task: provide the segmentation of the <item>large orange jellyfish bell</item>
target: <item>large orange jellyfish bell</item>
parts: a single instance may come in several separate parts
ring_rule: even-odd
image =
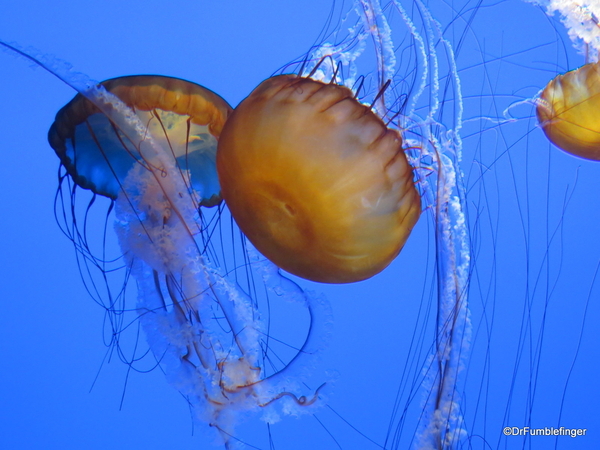
[[[114,78],[101,83],[105,89],[113,94],[133,110],[147,128],[146,132],[153,137],[164,150],[171,154],[182,174],[189,170],[190,187],[200,194],[202,206],[213,206],[221,201],[216,165],[217,140],[231,108],[220,96],[202,86],[180,79],[162,76],[143,75]],[[49,132],[49,141],[69,174],[79,186],[113,199],[119,195],[123,181],[135,162],[144,160],[137,142],[133,142],[90,101],[79,93],[58,112]]]
[[[550,141],[560,148],[576,156],[593,160],[600,160],[600,68],[599,63],[589,63],[577,69],[558,76],[549,83],[542,93],[538,102],[537,111],[538,119],[544,132]]]
[[[303,278],[327,283],[347,283],[369,278],[384,269],[399,253],[420,214],[420,197],[413,183],[413,171],[403,151],[399,132],[386,127],[381,119],[366,106],[359,103],[350,89],[334,84],[328,84],[292,75],[280,75],[264,81],[236,108],[224,127],[218,146],[217,165],[223,196],[239,226],[259,251],[282,268]]]

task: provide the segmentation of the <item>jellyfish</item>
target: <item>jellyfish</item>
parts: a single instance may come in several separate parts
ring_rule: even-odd
[[[161,76],[131,76],[112,79],[84,89],[58,112],[49,132],[49,141],[59,157],[65,172],[60,182],[71,184],[71,202],[78,187],[114,200],[116,229],[127,273],[136,280],[138,295],[136,309],[153,355],[168,379],[188,401],[196,419],[217,429],[226,448],[235,448],[234,427],[241,412],[264,409],[270,420],[276,420],[272,405],[287,400],[305,408],[315,403],[320,387],[308,397],[292,392],[287,373],[294,365],[307,366],[307,357],[314,356],[320,343],[316,331],[325,319],[323,304],[280,275],[274,267],[251,248],[247,252],[247,270],[254,270],[274,296],[304,304],[308,308],[310,319],[309,334],[296,355],[284,368],[269,374],[261,359],[264,331],[257,303],[231,278],[218,267],[207,250],[208,240],[202,224],[203,208],[217,206],[221,200],[215,162],[218,139],[231,108],[221,97],[201,86],[183,80]],[[83,245],[77,249],[100,267],[101,262]],[[116,327],[112,332],[118,335],[122,331]]]
[[[548,139],[558,147],[570,154],[592,160],[600,160],[599,141],[599,133],[597,111],[598,96],[600,92],[600,73],[597,62],[591,62],[579,68],[558,76],[548,83],[537,99],[537,114],[540,125]],[[545,6],[549,12],[560,11],[571,37],[577,46],[585,46],[586,58],[597,61],[600,44],[600,26],[598,20],[600,9],[596,4],[567,5],[548,2]]]
[[[380,20],[371,24],[379,33],[344,42],[348,28],[364,29],[364,23],[354,11],[331,14],[331,28],[316,40],[350,52],[365,48],[353,74],[350,65],[337,82],[350,88],[360,102],[370,107],[389,73],[395,76],[382,95],[392,106],[384,124],[405,104],[403,118],[413,105],[414,121],[404,122],[402,138],[419,187],[437,178],[432,156],[417,156],[430,143],[419,130],[444,123],[427,137],[446,140],[451,157],[460,135],[467,229],[470,236],[471,258],[467,273],[473,337],[453,391],[463,418],[454,429],[466,431],[461,443],[475,448],[564,446],[590,448],[591,438],[503,436],[502,426],[596,426],[595,401],[598,394],[594,365],[598,358],[596,288],[592,281],[599,248],[590,220],[600,209],[594,195],[594,175],[582,161],[553,151],[536,124],[534,111],[513,108],[509,121],[502,113],[512,102],[530,99],[556,74],[569,71],[580,58],[571,49],[559,20],[524,2],[429,2],[428,9],[441,26],[442,35],[453,47],[463,104],[454,101],[456,84],[444,75],[450,64],[438,35],[428,35],[415,2],[401,2],[426,46],[437,49],[438,77],[430,60],[427,75],[414,58],[423,54],[399,12],[382,5],[390,30]],[[19,301],[5,302],[2,332],[21,345],[4,346],[7,404],[16,412],[5,420],[19,430],[4,438],[35,442],[30,423],[35,420],[46,441],[126,445],[134,437],[139,445],[185,448],[206,445],[207,438],[192,427],[186,402],[165,382],[159,366],[149,375],[135,373],[132,346],[142,347],[146,338],[135,339],[139,322],[135,311],[116,328],[131,330],[133,344],[127,345],[127,332],[119,333],[120,354],[113,345],[112,358],[124,355],[128,365],[104,364],[90,395],[86,394],[102,361],[99,313],[83,294],[76,294],[78,272],[62,240],[49,248],[57,228],[49,224],[41,234],[41,226],[50,217],[56,158],[43,140],[53,116],[72,94],[37,71],[23,70],[8,58],[2,70],[2,122],[4,172],[1,178],[7,211],[19,220],[4,221],[10,256],[3,265],[6,286]],[[432,205],[426,207],[398,257],[382,273],[362,282],[337,286],[319,285],[293,278],[301,287],[327,293],[335,311],[335,332],[325,358],[338,373],[332,395],[317,412],[267,425],[251,419],[235,428],[235,436],[258,448],[416,448],[416,435],[426,428],[418,423],[436,409],[425,407],[434,379],[435,346],[438,273]],[[132,3],[125,15],[87,14],[85,6],[59,12],[90,29],[79,31],[81,46],[70,39],[37,44],[82,66],[79,56],[89,52],[82,64],[99,64],[88,71],[110,77],[122,73],[163,73],[195,80],[214,89],[235,105],[281,65],[301,54],[296,65],[277,72],[299,74],[306,50],[328,16],[323,2],[262,7],[261,2],[232,11],[216,10],[220,5],[206,5],[204,26],[177,27],[148,45],[149,29],[164,30],[164,23],[148,15],[147,5]],[[101,246],[110,199],[96,196],[85,223],[89,191],[76,189],[78,229],[100,238],[85,242]],[[6,17],[24,28],[3,27],[4,33],[36,44],[36,33],[48,28],[48,36],[61,35],[47,20],[21,20],[32,17],[23,12]],[[224,205],[202,209],[214,246],[206,246],[214,257],[221,249],[218,237],[232,235]],[[378,62],[374,50],[390,31],[397,63],[391,71]],[[314,62],[324,59],[314,76],[329,85],[337,66],[317,55]],[[105,263],[120,255],[109,215]],[[64,415],[83,426],[64,436]],[[247,267],[244,257],[225,264],[219,254],[220,268]],[[116,23],[129,32],[114,34],[106,31],[106,22]],[[269,326],[294,326],[295,318],[271,320]],[[70,215],[70,191],[65,183],[67,224],[75,222]],[[434,194],[430,188],[419,191],[427,206]],[[437,104],[430,102],[429,88],[438,84]],[[31,290],[36,283],[46,288],[43,299]],[[460,133],[453,133],[459,110],[463,112]],[[26,405],[41,404],[33,420]],[[29,6],[35,15],[40,8],[24,1],[11,7]],[[497,23],[512,24],[510,37]],[[281,26],[287,12],[298,19]],[[128,282],[126,294],[135,296],[134,282]],[[318,383],[298,392],[314,393]],[[265,29],[270,41],[259,39]],[[65,371],[73,382],[65,386]],[[304,33],[294,33],[297,22]],[[60,391],[60,402],[50,395]],[[423,94],[412,102],[423,85]],[[230,22],[240,29],[231,32]]]
[[[413,182],[412,170],[401,147],[401,138],[397,130],[387,129],[381,120],[367,107],[355,100],[352,91],[346,87],[288,75],[281,75],[267,80],[257,87],[237,108],[228,122],[220,142],[218,157],[219,176],[226,201],[242,231],[265,256],[287,271],[306,279],[324,282],[353,282],[367,278],[383,270],[400,252],[420,214],[421,202]]]
[[[600,86],[600,75],[598,63],[589,63],[577,69],[558,76],[550,82],[542,92],[539,98],[537,110],[538,119],[545,134],[556,146],[573,155],[592,160],[599,160],[600,156],[598,119],[596,114],[598,97]]]

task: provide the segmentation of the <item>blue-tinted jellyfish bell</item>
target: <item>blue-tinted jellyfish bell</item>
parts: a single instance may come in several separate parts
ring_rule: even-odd
[[[147,126],[147,131],[162,148],[168,148],[179,170],[183,172],[189,170],[190,188],[200,194],[200,205],[211,206],[220,202],[220,192],[215,167],[217,140],[231,108],[224,100],[211,91],[196,84],[175,78],[160,76],[127,76],[104,81],[102,86],[129,106]],[[136,162],[144,163],[144,157],[136,142],[130,141],[124,132],[83,95],[79,94],[58,112],[56,119],[49,131],[49,141],[77,185],[115,200],[122,190],[121,185]]]

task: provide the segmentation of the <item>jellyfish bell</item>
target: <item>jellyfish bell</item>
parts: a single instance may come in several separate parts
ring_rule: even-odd
[[[258,86],[235,110],[225,125],[218,146],[217,165],[223,196],[240,228],[264,255],[279,266],[295,275],[315,281],[331,283],[347,283],[366,279],[380,272],[399,254],[420,214],[420,197],[413,183],[413,171],[404,154],[400,132],[388,128],[370,108],[358,102],[351,90],[346,87],[291,75],[280,75],[268,79]]]
[[[589,63],[577,69],[558,76],[550,81],[539,97],[537,108],[537,116],[543,131],[549,140],[558,147],[570,154],[583,158],[593,160],[600,160],[600,68],[599,63]]]
[[[101,85],[132,109],[146,126],[149,134],[165,149],[169,149],[180,171],[189,171],[190,187],[200,194],[200,206],[213,206],[221,202],[220,190],[215,165],[217,141],[224,123],[231,110],[226,101],[213,92],[197,84],[177,78],[153,75],[119,77],[104,81]],[[57,113],[56,118],[49,131],[49,141],[69,174],[79,186],[115,200],[121,191],[122,183],[136,161],[141,162],[145,158],[136,142],[132,142],[94,103],[81,94],[77,95]]]

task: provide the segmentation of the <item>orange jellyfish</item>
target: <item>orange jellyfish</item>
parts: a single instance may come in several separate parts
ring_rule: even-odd
[[[573,155],[592,160],[600,160],[600,68],[599,63],[589,63],[577,69],[558,76],[549,83],[540,95],[537,107],[537,116],[543,131],[551,142],[563,150]]]
[[[239,226],[256,248],[277,265],[298,276],[315,281],[331,283],[348,283],[366,279],[382,271],[400,252],[420,214],[420,197],[413,183],[413,171],[404,153],[399,132],[388,128],[370,108],[358,102],[349,88],[332,83],[328,84],[294,75],[281,75],[265,80],[237,107],[225,125],[218,147],[217,165],[223,196]]]

